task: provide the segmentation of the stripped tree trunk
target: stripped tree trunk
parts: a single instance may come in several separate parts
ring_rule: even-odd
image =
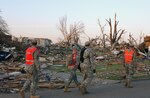
[[[109,20],[105,20],[108,22],[110,30],[109,33],[109,37],[111,46],[114,46],[115,48],[115,46],[119,41],[124,33],[125,33],[125,29],[120,29],[118,30],[117,28],[119,21],[116,20],[116,15],[115,13],[114,22],[114,27],[112,27],[112,22],[110,17]]]

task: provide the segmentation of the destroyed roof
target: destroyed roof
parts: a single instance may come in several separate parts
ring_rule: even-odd
[[[46,40],[50,40],[52,39],[44,38],[39,38],[27,37],[23,37],[21,38],[33,39],[41,39]]]

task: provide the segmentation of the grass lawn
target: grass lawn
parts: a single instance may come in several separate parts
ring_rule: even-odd
[[[123,79],[124,74],[125,76],[125,71],[123,65],[120,63],[112,61],[113,62],[115,63],[108,64],[108,62],[101,62],[97,63],[96,70],[98,77],[101,78],[115,80],[119,80]],[[150,75],[147,74],[148,70],[147,72],[145,71],[138,71],[137,73],[136,71],[133,77],[133,79],[135,79],[146,78],[150,76]],[[54,71],[67,73],[68,71],[65,65],[63,66],[53,66]],[[147,69],[149,68],[150,70],[150,60],[144,60],[138,59],[137,61],[145,65],[147,65],[146,67]],[[77,71],[77,75],[82,75],[82,74],[78,69]]]

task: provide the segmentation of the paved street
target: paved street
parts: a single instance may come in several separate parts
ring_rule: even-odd
[[[79,89],[71,89],[72,92],[66,93],[64,93],[62,89],[56,90],[40,90],[39,93],[41,96],[41,98],[150,98],[150,80],[146,80],[144,81],[139,81],[133,82],[134,86],[134,88],[125,88],[122,83],[114,84],[104,85],[93,87],[92,85],[89,89],[89,91],[92,93],[85,95],[81,95],[79,91],[77,90]],[[0,94],[0,98],[22,98],[17,94],[2,94],[1,96]],[[29,98],[29,94],[28,92],[26,98]]]

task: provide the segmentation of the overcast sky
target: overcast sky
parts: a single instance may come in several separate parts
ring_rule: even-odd
[[[89,37],[94,37],[99,34],[99,28],[97,23],[97,19],[99,18],[103,26],[106,22],[105,18],[106,19],[110,18],[114,18],[115,13],[117,13],[117,18],[119,21],[119,27],[126,30],[129,34],[130,31],[137,39],[140,34],[140,32],[142,32],[146,35],[150,35],[150,25],[149,27],[150,19],[150,0],[0,0],[0,10],[2,11],[0,14],[7,23],[9,25],[10,33],[14,35],[15,36],[19,36],[38,37],[42,37],[51,39],[55,42],[56,42],[58,38],[62,38],[62,34],[58,31],[57,27],[59,22],[59,19],[66,15],[68,19],[68,25],[75,22],[82,21],[85,25],[85,31]]]

